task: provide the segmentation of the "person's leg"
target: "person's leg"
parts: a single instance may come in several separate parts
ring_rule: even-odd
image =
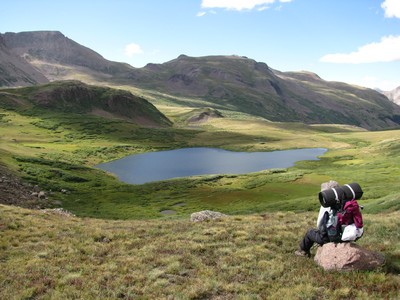
[[[308,256],[310,254],[310,250],[314,243],[317,243],[321,245],[325,243],[324,237],[323,236],[319,230],[313,229],[309,229],[303,239],[300,243],[300,250],[305,252]]]

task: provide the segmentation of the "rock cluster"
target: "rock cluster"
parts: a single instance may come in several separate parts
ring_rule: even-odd
[[[44,209],[43,211],[44,213],[48,213],[55,214],[67,217],[75,217],[75,215],[68,211],[62,208],[55,208],[53,209]]]
[[[314,258],[314,261],[325,270],[329,271],[332,270],[340,271],[363,270],[372,270],[383,265],[385,260],[382,254],[365,249],[358,245],[350,242],[351,243],[328,243],[318,248],[317,252]]]
[[[46,201],[46,197],[45,193],[40,191],[38,187],[34,187],[31,185],[24,182],[10,172],[4,167],[0,166],[0,204],[15,205],[28,208],[36,208],[40,207]]]
[[[196,212],[191,214],[191,219],[190,217],[191,222],[200,222],[209,220],[213,220],[217,219],[228,216],[219,212],[210,211],[208,210],[203,210],[205,211]]]
[[[13,205],[20,206],[20,207],[37,209],[49,207],[50,201],[48,198],[48,193],[44,191],[37,185],[34,186],[22,180],[11,172],[6,168],[0,164],[0,204]],[[65,193],[69,193],[65,189],[60,192]],[[54,200],[52,204],[55,204]]]

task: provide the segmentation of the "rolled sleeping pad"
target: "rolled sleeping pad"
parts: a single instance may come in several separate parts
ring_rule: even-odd
[[[344,192],[341,187],[335,187],[330,189],[324,190],[319,193],[319,199],[321,206],[326,207],[331,207],[340,206],[344,198]]]
[[[341,188],[344,192],[344,200],[348,201],[349,200],[353,200],[353,199],[357,200],[361,198],[363,194],[363,192],[359,184],[357,183],[352,183],[341,186]]]

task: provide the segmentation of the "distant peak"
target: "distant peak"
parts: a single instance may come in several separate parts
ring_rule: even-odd
[[[64,36],[60,31],[42,30],[40,31],[25,31],[14,33],[16,32],[6,32],[6,34],[23,35],[59,35]]]

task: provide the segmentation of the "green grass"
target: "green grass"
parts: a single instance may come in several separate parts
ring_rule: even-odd
[[[159,106],[171,120],[179,121],[174,128],[144,128],[121,120],[12,107],[0,108],[0,161],[32,184],[38,184],[48,192],[52,207],[63,207],[79,217],[66,217],[52,213],[0,205],[0,299],[367,299],[396,299],[400,286],[399,219],[400,130],[370,132],[349,126],[267,122],[240,114],[231,114],[225,118],[212,120],[195,128],[186,128],[183,122],[192,109],[170,106]],[[236,151],[268,151],[280,149],[322,147],[330,149],[319,161],[298,162],[295,167],[240,175],[215,175],[178,179],[140,185],[125,185],[109,174],[93,168],[96,164],[136,153],[196,146],[218,147]],[[295,258],[293,253],[307,228],[314,225],[319,205],[317,197],[321,183],[332,179],[343,183],[358,182],[365,190],[360,204],[364,206],[365,236],[356,243],[385,255],[386,265],[376,271],[343,273],[325,272],[310,260]],[[190,213],[206,209],[220,211],[231,216],[219,221],[194,224],[189,222]],[[174,215],[163,215],[162,210],[174,210]]]
[[[293,253],[307,228],[314,225],[317,212],[301,213],[284,212],[234,216],[210,222],[191,223],[188,218],[176,220],[113,221],[62,216],[51,212],[35,211],[0,205],[0,299],[7,299],[396,299],[400,287],[399,274],[400,269],[399,236],[400,212],[370,215],[365,213],[365,236],[356,243],[373,251],[381,252],[386,258],[385,266],[375,271],[361,272],[325,272],[310,259],[294,257]]]
[[[195,129],[179,128],[144,128],[125,121],[36,110],[20,112],[13,110],[1,110],[2,121],[0,129],[2,162],[20,173],[23,178],[34,184],[38,184],[44,189],[52,192],[49,196],[55,206],[61,206],[80,216],[117,219],[178,218],[187,216],[194,211],[209,209],[232,214],[252,213],[266,211],[313,211],[318,203],[317,196],[322,182],[333,179],[342,183],[359,182],[365,192],[363,199],[367,212],[374,212],[397,210],[399,193],[394,187],[400,174],[400,160],[398,142],[400,138],[400,131],[369,132],[346,126],[315,125],[311,126],[298,123],[274,123],[253,119],[229,118],[215,119]],[[95,164],[131,154],[193,146],[217,147],[238,151],[265,151],[295,148],[324,147],[330,150],[318,161],[299,162],[293,168],[238,175],[201,176],[139,185],[129,185],[120,182],[110,175],[92,168]],[[178,119],[180,114],[187,115],[187,110],[169,108],[168,113]],[[176,214],[165,216],[159,212],[172,209]],[[60,193],[62,189],[68,190],[67,194]]]

